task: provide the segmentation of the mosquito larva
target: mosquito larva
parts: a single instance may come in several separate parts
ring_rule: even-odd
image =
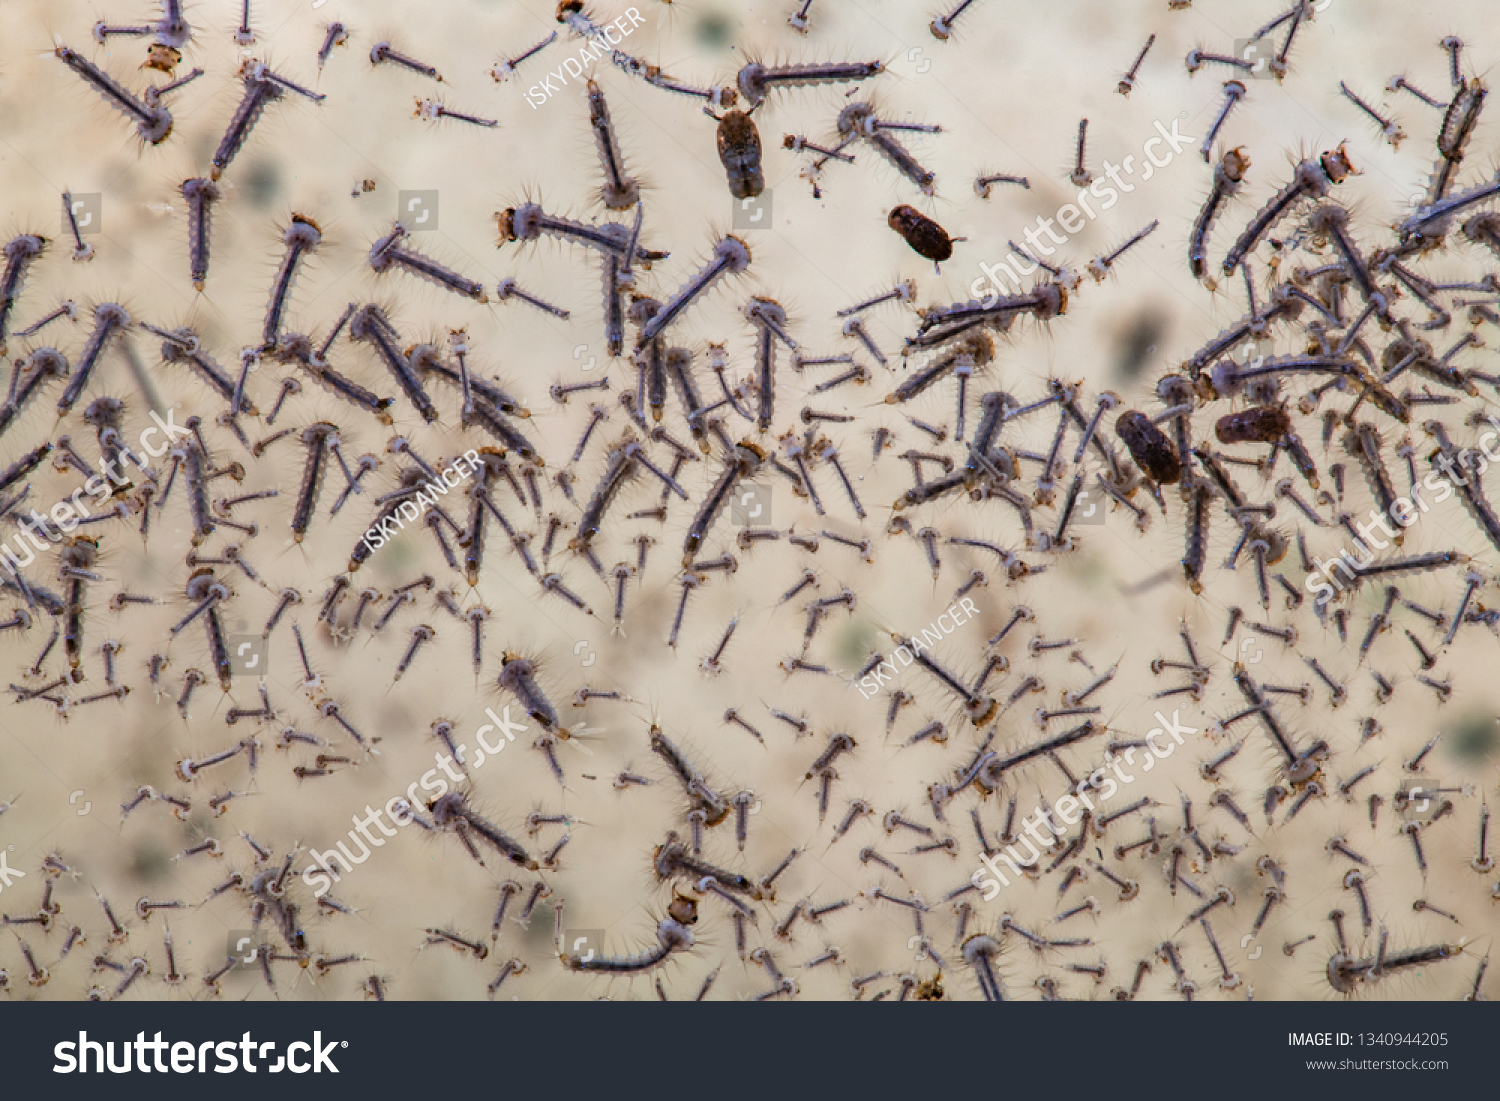
[[[751,262],[751,253],[746,244],[737,237],[727,236],[719,241],[714,250],[713,259],[675,293],[640,329],[636,347],[638,351],[654,340],[696,299],[700,297],[722,277],[743,272]]]
[[[568,738],[568,732],[560,725],[556,711],[550,701],[537,684],[535,677],[536,668],[533,662],[508,652],[502,659],[502,667],[498,682],[501,688],[512,693],[527,711],[528,715],[541,724],[546,731],[555,733],[564,738]]]
[[[67,414],[82,394],[105,350],[116,336],[131,325],[131,318],[128,312],[118,304],[106,302],[94,307],[95,326],[79,357],[68,386],[60,397],[57,408],[60,415]]]
[[[346,44],[349,39],[349,32],[342,22],[332,22],[327,26],[324,40],[317,53],[318,67],[322,70],[334,47]]]
[[[31,234],[23,234],[11,239],[4,247],[5,267],[0,279],[0,354],[5,350],[11,314],[20,297],[20,289],[32,264],[43,252],[47,243],[44,238]]]
[[[496,213],[501,243],[512,241],[532,241],[544,234],[585,245],[625,258],[633,235],[624,225],[617,223],[590,225],[547,214],[534,202]],[[651,262],[668,258],[668,253],[637,250],[634,256],[647,268]]]
[[[590,123],[604,179],[600,194],[606,208],[612,210],[627,210],[639,201],[638,182],[626,173],[622,156],[602,89],[592,78],[586,84]]]
[[[449,118],[487,128],[496,128],[499,124],[498,120],[485,118],[451,109],[436,99],[425,99],[417,98],[414,116],[427,121],[438,121],[444,118]]]
[[[107,73],[68,47],[58,46],[54,52],[60,60],[94,88],[110,105],[136,121],[138,134],[153,145],[160,144],[170,135],[173,127],[173,116],[165,106],[151,106],[138,99]]]
[[[378,273],[384,273],[394,266],[425,279],[442,288],[481,303],[489,302],[482,282],[469,279],[426,256],[413,250],[401,247],[400,241],[407,235],[406,227],[398,222],[391,233],[378,240],[370,250],[369,261],[371,269]],[[358,339],[354,327],[355,322],[351,322],[351,335]]]
[[[424,421],[430,423],[438,419],[438,412],[424,389],[408,357],[401,354],[392,338],[389,323],[378,306],[372,304],[362,308],[354,315],[349,324],[351,338],[372,343],[382,359]]]
[[[513,58],[500,61],[490,70],[490,74],[497,83],[505,81],[514,74],[518,65],[536,54],[557,39],[557,31],[553,30],[545,39]]]
[[[1225,274],[1231,274],[1239,264],[1289,211],[1296,202],[1304,198],[1319,199],[1327,194],[1331,186],[1342,182],[1355,171],[1342,145],[1315,160],[1305,160],[1298,165],[1291,182],[1284,186],[1252,219],[1224,260],[1222,267]]]
[[[550,304],[537,297],[520,290],[514,278],[506,278],[498,284],[496,294],[497,301],[505,302],[512,298],[525,302],[546,313],[564,320],[570,317],[570,311]]]
[[[1234,107],[1246,94],[1246,86],[1241,80],[1229,80],[1223,86],[1225,100],[1224,104],[1201,144],[1200,151],[1206,164],[1210,160],[1210,156],[1215,139]]]
[[[935,175],[923,167],[895,137],[881,129],[872,105],[866,102],[855,102],[842,109],[837,121],[838,132],[845,138],[859,137],[870,143],[892,166],[927,196],[934,195]]]
[[[217,181],[242,148],[267,105],[285,95],[282,88],[258,69],[249,68],[241,74],[245,90],[211,162],[210,180]]]
[[[317,248],[321,241],[321,231],[313,219],[294,213],[290,224],[282,236],[287,249],[273,285],[271,300],[263,327],[262,350],[268,350],[276,346],[284,312],[302,257]]]
[[[758,62],[750,62],[739,71],[737,79],[738,89],[751,106],[758,105],[772,89],[779,87],[806,87],[826,83],[863,80],[882,73],[885,66],[879,61],[865,63],[844,63],[789,65],[778,67],[768,67]]]
[[[329,422],[318,422],[303,430],[301,438],[308,450],[307,460],[300,489],[291,524],[294,540],[300,543],[308,530],[324,478],[330,446],[338,440],[338,428]]]
[[[435,67],[430,66],[395,50],[389,41],[382,41],[375,44],[370,51],[370,60],[373,65],[389,62],[442,83],[442,78]]]
[[[1112,268],[1114,263],[1123,253],[1148,236],[1160,225],[1159,220],[1155,220],[1109,253],[1090,261],[1087,269],[1097,282],[1101,282]]]

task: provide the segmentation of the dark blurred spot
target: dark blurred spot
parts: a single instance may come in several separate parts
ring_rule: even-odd
[[[270,161],[257,161],[251,165],[241,180],[241,184],[251,204],[259,209],[265,210],[276,204],[281,187],[280,175],[274,163]]]
[[[1500,748],[1500,723],[1490,716],[1474,716],[1464,721],[1451,731],[1448,741],[1449,750],[1455,758],[1471,764],[1483,762]]]
[[[735,28],[733,19],[728,15],[720,13],[705,13],[698,18],[696,28],[696,38],[702,46],[712,49],[724,49],[730,46],[734,37]]]
[[[132,874],[137,878],[148,881],[156,881],[168,875],[172,866],[169,854],[156,846],[148,844],[136,849],[132,858]]]
[[[1116,374],[1121,380],[1132,381],[1140,375],[1162,336],[1164,329],[1161,315],[1152,313],[1140,316],[1124,334],[1121,343],[1120,357],[1116,365]]]

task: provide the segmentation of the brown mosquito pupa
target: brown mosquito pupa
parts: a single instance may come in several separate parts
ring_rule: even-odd
[[[677,291],[640,329],[636,347],[638,352],[662,334],[693,301],[700,297],[725,275],[743,273],[751,262],[751,253],[746,244],[736,236],[725,236],[715,247],[713,257],[703,268]]]
[[[1223,416],[1215,423],[1215,434],[1221,444],[1228,444],[1251,442],[1271,443],[1280,439],[1291,430],[1291,420],[1287,411],[1280,406],[1262,405]]]
[[[293,213],[290,223],[282,235],[286,250],[273,283],[268,309],[263,325],[261,351],[268,350],[276,346],[289,297],[300,265],[304,257],[320,245],[322,237],[320,228],[311,218]],[[206,270],[207,253],[205,246],[204,265]],[[184,194],[188,184],[184,184]]]
[[[704,111],[717,120],[716,145],[719,158],[725,170],[731,195],[742,200],[758,196],[764,191],[765,181],[762,166],[762,147],[759,132],[749,112],[733,110],[716,117],[708,107]]]
[[[1126,445],[1138,466],[1154,481],[1164,484],[1175,484],[1182,475],[1182,464],[1172,443],[1145,413],[1129,409],[1119,417],[1116,423],[1116,433]]]
[[[95,88],[108,104],[135,120],[138,134],[153,145],[159,144],[169,136],[173,127],[173,116],[164,105],[151,106],[138,99],[111,76],[70,48],[59,45],[53,53],[70,69]]]

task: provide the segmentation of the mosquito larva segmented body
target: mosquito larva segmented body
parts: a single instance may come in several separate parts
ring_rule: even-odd
[[[586,83],[590,125],[604,178],[600,194],[606,208],[612,210],[625,210],[635,205],[639,198],[639,188],[636,180],[627,174],[603,91],[595,81],[591,79]]]
[[[584,509],[576,535],[568,544],[573,550],[580,550],[588,545],[599,532],[605,512],[626,481],[632,474],[635,461],[623,442],[609,452],[604,473]]]
[[[768,67],[758,62],[751,62],[742,67],[737,78],[738,89],[752,107],[758,105],[773,89],[787,87],[805,87],[828,83],[864,80],[884,72],[884,66],[880,61],[865,63],[843,63],[792,65]]]
[[[398,222],[390,233],[377,241],[370,251],[369,262],[371,269],[378,273],[383,273],[395,267],[420,277],[444,289],[481,303],[488,302],[488,297],[482,283],[463,276],[421,253],[402,247],[401,242],[409,233],[405,226]]]
[[[325,475],[328,455],[331,448],[338,444],[338,427],[328,422],[318,422],[303,430],[301,438],[308,451],[306,466],[291,523],[294,541],[301,542],[308,530]]]
[[[151,106],[138,99],[107,73],[68,47],[58,46],[53,53],[69,68],[95,88],[107,103],[136,121],[137,133],[146,141],[156,146],[167,139],[173,128],[173,116],[164,105]]]
[[[0,355],[5,351],[11,315],[20,296],[20,289],[32,264],[43,252],[47,241],[34,234],[22,234],[11,239],[4,247],[5,266],[0,278]]]
[[[389,41],[380,41],[373,46],[369,54],[372,65],[378,65],[387,62],[442,83],[442,78],[437,69],[395,50]]]
[[[1322,199],[1332,186],[1341,183],[1356,171],[1342,145],[1315,160],[1303,161],[1298,165],[1291,182],[1284,186],[1252,219],[1223,261],[1222,269],[1225,274],[1231,274],[1239,264],[1279,222],[1300,199]]]
[[[838,132],[846,139],[858,137],[868,142],[898,171],[926,195],[931,196],[934,192],[935,175],[925,169],[897,139],[880,126],[872,105],[866,102],[856,102],[844,108],[837,121]]]
[[[190,277],[195,290],[203,291],[209,267],[209,244],[212,204],[219,200],[220,194],[217,185],[207,178],[197,177],[183,181],[179,189],[188,207],[188,242]]]
[[[256,69],[247,69],[243,74],[244,94],[233,115],[222,139],[211,161],[210,180],[217,181],[243,147],[254,127],[267,106],[284,95],[283,88]]]
[[[409,400],[426,422],[430,423],[438,419],[438,412],[422,385],[408,357],[400,352],[393,337],[390,323],[378,306],[371,304],[356,312],[349,324],[351,338],[373,344],[382,360],[395,378]]]
[[[726,458],[724,469],[715,483],[704,496],[703,503],[691,524],[683,546],[683,568],[689,567],[696,558],[715,521],[727,502],[734,487],[738,481],[755,473],[766,460],[765,451],[749,441],[742,441]]]
[[[538,685],[535,678],[536,668],[534,663],[518,655],[507,653],[502,658],[502,667],[498,682],[500,687],[512,693],[527,711],[528,715],[538,722],[549,732],[564,738],[568,738],[568,731],[560,725],[556,710]]]
[[[293,214],[290,223],[282,236],[286,251],[272,285],[271,297],[262,331],[262,350],[270,350],[277,345],[284,313],[299,266],[307,253],[316,250],[322,239],[321,230],[315,221],[303,215]],[[206,246],[203,259],[206,272]],[[204,207],[205,229],[207,213]],[[183,184],[185,195],[188,184]]]
[[[1194,277],[1203,279],[1206,269],[1208,241],[1213,226],[1224,203],[1238,192],[1245,175],[1250,166],[1250,159],[1240,148],[1234,148],[1224,153],[1215,169],[1209,195],[1195,220],[1189,242],[1189,268]]]
[[[689,305],[704,294],[720,279],[728,275],[743,273],[751,262],[751,253],[746,244],[737,237],[725,236],[715,247],[713,257],[695,276],[686,283],[642,326],[638,335],[636,349],[640,350],[654,340],[686,310]]]
[[[67,414],[80,398],[103,354],[117,335],[130,326],[131,318],[128,312],[118,304],[106,302],[94,307],[95,326],[80,355],[68,385],[59,399],[57,407],[59,414]]]
[[[687,950],[694,945],[693,933],[683,924],[670,918],[660,922],[657,930],[658,946],[632,956],[620,957],[595,956],[588,958],[562,953],[559,957],[564,967],[573,971],[606,974],[630,974],[649,970],[665,962],[673,952]]]

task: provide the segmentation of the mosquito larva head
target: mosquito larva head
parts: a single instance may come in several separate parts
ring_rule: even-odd
[[[308,249],[316,248],[321,242],[321,229],[313,219],[307,216],[294,213],[288,226],[283,233],[283,243],[289,247]]]
[[[719,241],[714,250],[715,260],[726,264],[729,274],[740,274],[751,264],[751,252],[745,242],[738,237],[727,235]]]
[[[451,791],[439,797],[429,804],[428,808],[433,817],[434,824],[440,827],[446,827],[462,819],[462,813],[465,809],[465,799],[462,793],[457,791]]]
[[[663,947],[669,950],[675,950],[691,948],[694,943],[694,938],[690,929],[680,921],[668,917],[658,924],[658,938]]]
[[[1327,964],[1326,979],[1335,992],[1342,994],[1352,994],[1363,975],[1362,969],[1345,953],[1340,952],[1331,956]]]

